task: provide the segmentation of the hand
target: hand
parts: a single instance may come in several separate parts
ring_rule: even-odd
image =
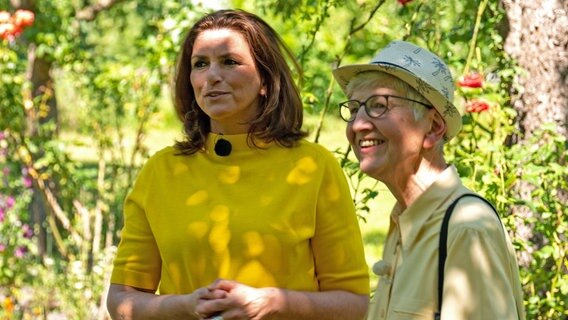
[[[211,301],[217,299],[221,299],[226,297],[227,293],[226,291],[218,289],[211,289],[203,287],[198,289],[194,291],[191,295],[193,302],[192,304],[195,316],[198,319],[209,319],[212,315],[204,313],[201,313],[197,310],[200,304],[206,301]]]
[[[215,299],[200,300],[196,310],[198,313],[206,318],[216,315],[222,315],[224,320],[244,320],[255,319],[253,320],[267,319],[274,314],[278,305],[275,301],[280,290],[273,288],[253,288],[237,282],[228,280],[218,280],[207,288],[213,292],[225,291],[227,295],[223,298]]]

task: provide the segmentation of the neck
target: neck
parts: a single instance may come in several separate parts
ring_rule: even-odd
[[[393,181],[384,182],[403,209],[405,209],[411,205],[429,186],[437,180],[440,173],[444,171],[448,166],[442,157],[437,157],[433,159],[422,158],[416,169],[408,171],[399,171]]]

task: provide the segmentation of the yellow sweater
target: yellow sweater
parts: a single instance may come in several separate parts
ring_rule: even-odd
[[[182,294],[210,284],[217,278],[233,279],[254,287],[265,287],[269,286],[306,291],[344,290],[361,294],[369,294],[369,281],[360,232],[349,189],[342,170],[331,153],[318,144],[302,141],[298,147],[285,148],[272,143],[262,149],[249,147],[245,135],[224,135],[234,148],[228,157],[220,157],[214,153],[212,144],[218,136],[211,134],[205,151],[189,156],[178,156],[172,147],[167,147],[151,157],[143,168],[124,205],[124,224],[111,278],[112,283],[159,291],[163,294]]]

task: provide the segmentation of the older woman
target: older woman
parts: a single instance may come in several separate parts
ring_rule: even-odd
[[[302,103],[285,56],[293,57],[276,32],[258,16],[239,10],[220,10],[204,16],[190,30],[183,45],[176,77],[176,110],[185,130],[184,140],[153,155],[144,166],[124,204],[124,224],[111,278],[107,305],[113,319],[363,319],[368,305],[369,279],[357,218],[344,174],[334,156],[322,146],[307,141],[302,130]]]
[[[432,319],[437,318],[448,319],[523,319],[522,294],[514,250],[499,218],[491,205],[463,185],[454,166],[447,164],[443,154],[444,143],[456,136],[461,127],[461,116],[452,103],[454,88],[450,72],[443,61],[425,49],[404,41],[394,41],[378,53],[369,64],[343,66],[334,71],[334,76],[350,100],[340,103],[340,115],[347,123],[346,134],[364,173],[384,183],[398,201],[393,209],[382,261],[378,262],[373,269],[381,277],[367,319]],[[440,231],[446,213],[449,220],[447,231]]]

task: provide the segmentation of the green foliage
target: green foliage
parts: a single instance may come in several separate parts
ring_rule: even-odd
[[[37,251],[32,241],[32,238],[34,233],[33,226],[28,223],[29,217],[24,214],[19,215],[14,213],[21,212],[26,212],[26,204],[30,201],[31,192],[22,184],[31,182],[21,175],[21,170],[17,170],[13,167],[3,166],[2,179],[7,182],[0,189],[0,279],[3,279],[3,283],[12,286],[19,286],[26,282],[32,280],[29,275],[23,277],[20,275],[24,274],[28,264],[35,262],[33,256]],[[0,140],[0,142],[6,142],[6,140]]]
[[[518,236],[519,247],[533,251],[531,255],[532,259],[527,267],[522,270],[523,283],[526,289],[527,312],[531,318],[540,319],[554,319],[568,315],[568,272],[568,242],[566,236],[568,228],[568,208],[562,199],[566,199],[566,193],[568,189],[568,143],[565,137],[559,135],[554,125],[543,126],[541,131],[530,138],[525,145],[513,145],[508,154],[512,163],[511,167],[516,169],[515,175],[519,181],[529,186],[528,193],[522,198],[518,196],[515,200],[537,214],[523,221],[531,227],[532,233],[528,239]]]
[[[358,161],[354,160],[350,156],[351,148],[349,147],[345,152],[336,149],[335,153],[341,158],[340,163],[348,179],[353,195],[353,199],[355,207],[358,213],[359,218],[366,222],[368,214],[371,214],[369,204],[369,202],[376,198],[378,195],[377,186],[379,182],[367,176],[359,170],[359,165]],[[368,183],[364,183],[368,181],[373,181],[370,185]]]
[[[25,81],[25,75],[26,64],[21,61],[18,57],[18,52],[14,50],[10,50],[0,46],[0,78],[2,85],[2,99],[0,99],[0,109],[2,112],[0,119],[0,128],[7,128],[10,126],[14,131],[19,132],[23,131],[24,127],[24,100],[22,96],[21,89]]]
[[[565,137],[561,136],[553,125],[543,125],[542,131],[537,132],[524,143],[510,145],[506,143],[515,131],[512,122],[516,113],[508,107],[497,102],[498,98],[493,91],[491,86],[476,91],[475,95],[491,101],[491,109],[482,113],[469,113],[464,116],[464,128],[457,140],[450,145],[447,151],[467,186],[478,191],[495,204],[512,236],[521,264],[521,278],[524,289],[527,319],[557,319],[566,313],[566,302],[568,279],[565,271],[568,269],[566,231],[568,227],[568,210],[560,193],[565,197],[568,189],[568,169],[566,165],[568,158],[568,146]]]
[[[147,131],[155,119],[163,93],[163,86],[167,85],[181,37],[177,22],[190,23],[188,19],[199,14],[188,5],[147,1],[141,6],[131,1],[100,12],[95,20],[77,18],[79,7],[72,1],[43,1],[38,3],[34,11],[36,19],[33,26],[14,40],[0,40],[0,70],[2,86],[0,93],[0,167],[2,174],[0,189],[0,318],[15,318],[40,317],[55,313],[76,319],[86,319],[106,310],[101,297],[108,282],[109,267],[121,222],[122,203],[139,167],[149,154],[144,140]],[[37,92],[34,88],[37,84],[26,74],[33,62],[28,57],[46,62],[58,92],[53,92],[52,82],[42,83]],[[78,149],[86,150],[85,162],[76,161]],[[49,116],[56,105],[60,119]],[[44,214],[44,218],[32,217],[30,208],[34,208],[34,214]]]

